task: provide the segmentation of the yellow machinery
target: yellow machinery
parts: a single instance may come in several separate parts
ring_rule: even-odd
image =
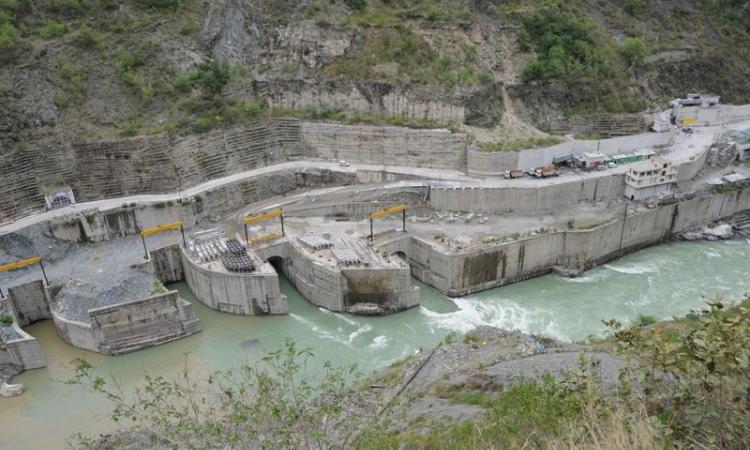
[[[285,236],[284,221],[283,210],[279,208],[277,209],[268,211],[255,215],[246,217],[243,219],[246,241],[254,244],[264,242]],[[248,230],[247,225],[263,221],[271,220],[278,217],[280,220],[281,230],[281,234],[280,236],[276,233],[270,235],[253,238],[251,241],[248,237]]]
[[[272,233],[272,234],[261,236],[259,236],[251,238],[249,242],[253,245],[255,245],[266,242],[274,240],[282,237],[283,236],[279,233]]]
[[[148,260],[148,252],[145,239],[147,237],[152,236],[165,231],[171,230],[175,230],[179,229],[181,232],[183,242],[183,246],[186,246],[186,242],[184,233],[183,222],[178,220],[178,221],[173,222],[152,227],[144,229],[140,232],[145,253],[144,258]]]
[[[7,272],[13,270],[18,269],[32,265],[38,263],[41,269],[44,279],[46,285],[49,285],[45,270],[41,258],[37,256],[25,259],[2,265],[0,265],[0,272]],[[1,289],[0,291],[0,297],[4,296]]]
[[[403,231],[406,231],[406,214],[407,204],[399,204],[394,206],[382,209],[371,213],[369,217],[370,219],[370,234],[369,238],[371,242],[374,238],[373,227],[373,220],[383,218],[395,214],[402,213],[402,217]]]

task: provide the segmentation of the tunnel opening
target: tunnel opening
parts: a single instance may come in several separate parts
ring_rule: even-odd
[[[268,257],[267,261],[270,265],[271,264],[275,271],[280,275],[285,275],[285,273],[284,266],[285,266],[283,257],[277,256],[273,256],[269,258]]]

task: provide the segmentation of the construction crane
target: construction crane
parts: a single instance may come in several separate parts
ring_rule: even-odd
[[[373,220],[390,216],[395,214],[402,213],[402,217],[403,231],[406,231],[406,213],[407,205],[402,203],[397,205],[379,210],[371,213],[369,217],[370,221],[370,231],[369,240],[372,242],[374,238],[373,227]]]

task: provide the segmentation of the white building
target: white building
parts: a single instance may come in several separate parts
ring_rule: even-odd
[[[677,170],[673,167],[671,162],[660,158],[654,158],[633,165],[626,175],[625,182],[625,196],[631,200],[641,201],[661,194],[670,192],[673,184],[677,182]]]

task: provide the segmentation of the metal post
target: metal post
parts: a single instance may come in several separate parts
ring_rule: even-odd
[[[2,289],[0,287],[0,298],[5,298],[5,294],[4,296]]]
[[[245,244],[249,243],[248,228],[246,222],[244,225],[245,236],[246,240]]]
[[[186,248],[187,248],[186,242],[183,225],[180,225],[180,229],[182,237],[183,243],[183,247]]]
[[[142,241],[144,249],[144,259],[148,259],[148,252],[145,240],[145,237],[142,235],[141,234],[142,240]]]
[[[44,279],[46,285],[49,286],[49,283],[47,277],[42,261],[40,259],[39,263]]]
[[[402,220],[403,228],[404,233],[406,230],[406,211],[404,208],[403,213]]]
[[[281,227],[282,235],[283,236],[285,236],[284,221],[284,219],[283,212],[280,216]]]
[[[374,219],[370,218],[370,234],[369,238],[370,242],[373,242],[374,238],[373,231],[373,220]]]

